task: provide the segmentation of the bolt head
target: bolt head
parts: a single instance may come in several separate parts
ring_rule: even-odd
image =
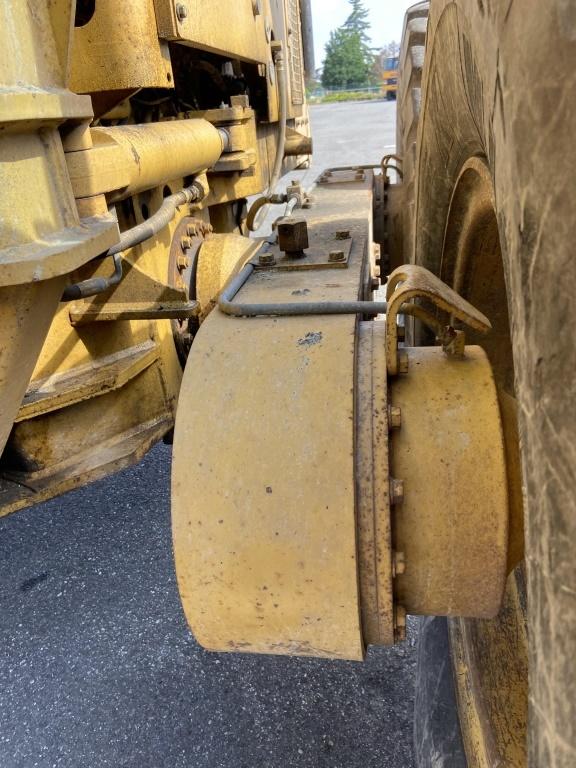
[[[402,420],[401,413],[401,408],[397,406],[388,406],[388,425],[390,429],[395,429],[401,427]]]
[[[404,573],[406,568],[406,565],[404,552],[398,551],[392,553],[392,570],[393,578]]]
[[[178,21],[182,23],[186,19],[188,15],[188,10],[186,5],[182,3],[176,3],[176,14]]]
[[[190,237],[185,236],[181,238],[180,243],[182,251],[186,251],[192,247],[192,241]]]
[[[274,255],[271,253],[260,253],[259,256],[259,264],[263,266],[273,266],[276,262]]]
[[[404,607],[397,603],[394,607],[394,630],[395,640],[397,643],[406,639],[406,612]]]
[[[340,250],[334,250],[329,252],[329,261],[332,262],[341,262],[345,260],[345,255],[344,251]]]
[[[190,265],[190,259],[184,254],[179,254],[177,258],[177,266],[178,270],[182,271],[189,267]]]
[[[407,374],[409,367],[409,361],[407,353],[401,350],[398,353],[398,372],[401,374]]]
[[[288,254],[296,254],[303,255],[303,253],[309,246],[307,223],[305,219],[291,216],[280,219],[277,223],[278,243],[280,250]]]
[[[390,480],[390,503],[393,505],[398,505],[402,503],[404,499],[404,484],[403,480],[392,478]]]

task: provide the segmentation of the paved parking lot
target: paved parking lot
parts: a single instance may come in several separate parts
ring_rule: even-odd
[[[169,511],[170,448],[160,444],[137,466],[108,479],[0,521],[0,767],[5,768],[121,768],[412,768],[411,741],[415,642],[414,631],[406,644],[392,649],[370,649],[366,663],[354,663],[207,653],[194,642],[180,609],[172,565]],[[312,107],[316,154],[313,167],[375,161],[394,144],[394,103],[369,102]]]

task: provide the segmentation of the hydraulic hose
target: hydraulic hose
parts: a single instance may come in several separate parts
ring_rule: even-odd
[[[174,218],[177,208],[181,205],[199,200],[201,195],[200,186],[195,184],[165,198],[158,211],[145,221],[122,233],[119,242],[110,249],[107,255],[111,256],[135,246],[152,237],[164,228]]]
[[[114,274],[110,277],[97,277],[88,279],[66,287],[60,301],[71,301],[96,295],[104,292],[115,285],[119,284],[123,274],[121,253],[113,255],[115,269]]]
[[[179,206],[202,199],[206,193],[206,189],[202,184],[200,180],[196,180],[192,185],[165,198],[158,211],[145,221],[122,233],[119,241],[105,254],[114,258],[115,271],[113,276],[109,278],[99,277],[91,278],[69,286],[64,290],[61,301],[70,301],[97,295],[106,291],[111,287],[119,283],[122,277],[122,265],[121,252],[133,247],[152,237],[166,227],[175,216],[176,210]]]

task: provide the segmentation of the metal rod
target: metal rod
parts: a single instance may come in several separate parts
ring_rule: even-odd
[[[61,301],[65,302],[93,296],[103,293],[121,281],[123,274],[121,253],[118,253],[113,255],[115,270],[111,277],[98,277],[92,278],[67,286],[62,295]]]
[[[189,187],[185,188],[180,191],[165,198],[160,207],[149,219],[120,234],[120,241],[107,252],[109,256],[133,247],[152,237],[164,228],[174,218],[177,207],[198,200],[201,194],[200,187],[193,184]]]
[[[219,310],[228,315],[242,317],[252,317],[264,315],[271,316],[296,316],[334,314],[353,314],[376,315],[386,313],[387,302],[359,301],[337,302],[298,302],[276,303],[234,303],[234,298],[247,281],[254,270],[254,265],[248,262],[229,283],[221,293],[218,302]]]

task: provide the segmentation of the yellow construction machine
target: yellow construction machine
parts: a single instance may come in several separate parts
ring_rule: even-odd
[[[368,645],[402,642],[408,614],[422,615],[415,737],[418,766],[572,768],[576,765],[576,420],[574,409],[576,370],[573,234],[576,109],[576,16],[573,3],[499,0],[431,0],[408,10],[400,54],[397,151],[377,165],[325,169],[310,192],[295,181],[279,191],[280,174],[307,162],[311,147],[304,83],[311,48],[308,0],[76,0],[0,2],[0,312],[2,339],[0,358],[0,512],[6,515],[134,463],[158,440],[173,438],[173,533],[176,570],[185,613],[197,640],[208,649],[363,660]],[[278,211],[272,236],[257,235],[269,206]]]
[[[397,56],[386,56],[383,61],[382,78],[382,90],[387,100],[394,100],[397,98],[398,82],[399,71],[398,73],[399,60]]]

